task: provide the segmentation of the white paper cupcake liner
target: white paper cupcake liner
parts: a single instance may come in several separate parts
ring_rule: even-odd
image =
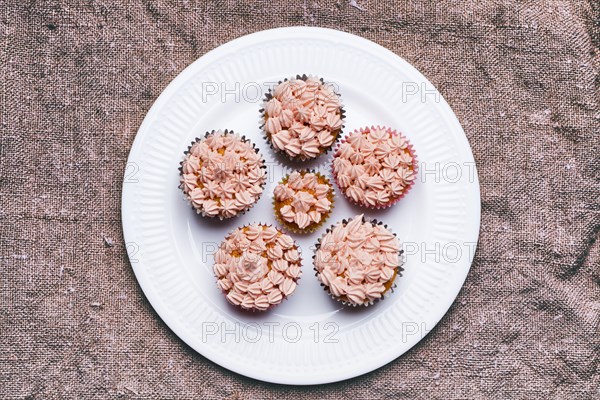
[[[178,169],[180,174],[180,182],[178,187],[181,189],[188,203],[197,213],[203,217],[215,220],[225,220],[239,217],[251,209],[261,198],[265,188],[268,178],[266,175],[267,168],[264,157],[254,143],[244,135],[240,135],[231,130],[225,129],[224,131],[218,130],[214,130],[205,133],[203,137],[196,137],[196,139],[190,143],[187,149],[183,154],[182,160]],[[203,209],[199,209],[194,205],[190,196],[184,191],[183,174],[183,163],[187,157],[193,145],[201,141],[206,139],[209,135],[218,134],[227,135],[234,135],[243,141],[251,144],[255,152],[261,156],[262,164],[261,169],[265,170],[265,181],[260,185],[262,190],[261,194],[257,197],[253,203],[243,210],[239,211],[234,215],[227,217],[220,214],[214,215],[207,215]]]
[[[259,126],[262,131],[264,138],[269,145],[272,152],[277,155],[283,157],[288,161],[300,163],[317,159],[326,154],[335,147],[336,143],[343,135],[346,111],[345,111],[341,96],[339,93],[335,92],[340,102],[340,118],[342,122],[342,125],[337,133],[333,142],[330,146],[322,149],[324,150],[315,157],[309,158],[298,156],[293,157],[285,151],[278,149],[274,146],[270,137],[266,130],[265,115],[265,111],[264,104],[272,98],[272,89],[269,89],[264,98],[262,103],[263,105],[259,111],[260,114],[259,119]],[[286,78],[282,81],[279,81],[278,84],[294,79],[301,79],[305,81],[310,77],[316,77],[316,75],[301,74],[290,78]],[[328,84],[322,78],[318,79],[324,84]]]
[[[331,298],[341,303],[345,306],[352,307],[368,307],[390,296],[394,291],[397,286],[395,281],[402,276],[402,271],[404,271],[402,257],[404,250],[400,249],[399,252],[399,264],[396,268],[396,274],[393,278],[393,281],[391,287],[383,292],[381,298],[374,299],[361,304],[357,304],[345,301],[341,298],[336,296],[331,293],[328,286],[320,282],[320,284]],[[320,248],[322,238],[334,228],[339,223],[347,224],[354,218],[344,219],[330,226],[317,241],[313,257],[313,264],[315,272],[315,276],[318,278],[319,273],[314,265],[316,256]],[[389,230],[388,225],[376,219],[371,219],[363,216],[363,222],[369,222],[375,225],[380,225]],[[390,231],[393,235],[397,236],[395,233]]]

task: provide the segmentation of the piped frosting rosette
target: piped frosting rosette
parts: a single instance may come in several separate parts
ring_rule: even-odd
[[[402,268],[401,245],[397,237],[385,225],[375,220],[366,220],[362,214],[347,220],[343,220],[332,226],[318,241],[313,259],[317,278],[332,298],[339,301],[348,306],[369,306],[382,299],[395,288],[395,278],[401,275]]]
[[[271,225],[259,224],[255,223],[238,228],[231,232],[220,245],[214,256],[214,263],[213,270],[217,279],[217,285],[226,296],[227,301],[246,310],[259,311],[264,311],[279,304],[296,290],[297,283],[301,276],[301,255],[300,248],[292,238]]]
[[[335,91],[333,86],[316,77],[304,75],[297,75],[295,79],[285,79],[266,94],[261,112],[261,126],[270,145],[275,152],[283,154],[292,161],[303,161],[314,159],[328,151],[333,145],[341,134],[344,121],[344,112],[340,97]]]
[[[180,169],[180,186],[186,198],[197,213],[207,217],[229,218],[243,214],[257,202],[263,192],[266,181],[266,168],[264,160],[258,149],[246,138],[228,130],[223,131],[219,130],[207,133],[204,138],[197,138],[186,151]]]
[[[334,202],[334,188],[327,178],[317,172],[306,170],[292,172],[285,176],[274,189],[273,204],[275,215],[279,223],[289,230],[296,233],[306,233],[313,232],[325,222],[333,210]]]
[[[334,153],[332,168],[334,178],[341,191],[348,200],[360,206],[376,209],[386,208],[393,205],[408,193],[416,181],[418,166],[417,156],[410,142],[401,134],[389,128],[377,126],[372,126],[353,131],[338,144]]]

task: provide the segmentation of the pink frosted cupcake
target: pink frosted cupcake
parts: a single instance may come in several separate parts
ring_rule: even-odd
[[[317,243],[314,261],[317,277],[331,297],[346,305],[355,306],[366,306],[371,305],[381,299],[395,287],[394,281],[402,272],[401,246],[397,237],[379,222],[365,220],[362,214],[347,220],[343,220],[330,228]]]
[[[279,304],[293,293],[301,276],[301,258],[300,249],[293,239],[276,228],[269,225],[259,224],[252,224],[238,228],[230,233],[224,240],[215,254],[213,270],[217,279],[217,285],[226,296],[227,300],[232,304],[247,310],[258,311],[263,311]]]
[[[262,111],[262,127],[266,136],[274,151],[282,153],[292,161],[304,161],[316,158],[330,149],[340,135],[343,127],[344,112],[340,98],[332,86],[315,77],[303,75],[295,78],[281,82],[266,94]]]
[[[273,206],[278,222],[291,231],[298,233],[306,233],[313,232],[325,222],[333,210],[334,196],[334,190],[328,179],[319,173],[312,171],[296,171],[284,177],[274,190]]]
[[[259,199],[263,191],[266,180],[266,168],[264,160],[258,150],[250,141],[228,130],[222,131],[218,130],[207,133],[204,138],[198,139],[189,147],[181,164],[180,186],[186,198],[197,213],[207,217],[229,218],[242,214],[253,206]]]
[[[411,145],[404,136],[389,128],[378,126],[356,130],[343,139],[336,149],[333,161],[333,175],[342,193],[352,202],[360,206],[371,208],[385,208],[389,207],[405,196],[415,183],[418,167],[416,155]]]

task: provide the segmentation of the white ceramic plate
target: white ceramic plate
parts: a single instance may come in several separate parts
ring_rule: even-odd
[[[461,126],[446,102],[423,75],[401,58],[375,43],[335,30],[296,27],[265,31],[239,38],[206,54],[181,73],[161,94],[142,123],[130,153],[123,187],[122,208],[123,230],[132,267],[145,295],[162,319],[185,342],[208,359],[235,372],[261,380],[287,384],[313,384],[333,382],[365,374],[393,360],[415,345],[445,314],[461,288],[471,265],[479,230],[480,202],[477,175],[470,147]],[[259,130],[258,117],[263,93],[277,80],[302,73],[318,75],[337,85],[346,109],[345,133],[367,125],[386,125],[402,131],[415,146],[420,164],[420,176],[413,190],[393,208],[365,214],[383,220],[405,244],[405,270],[391,296],[368,308],[347,309],[328,297],[315,278],[311,258],[315,242],[325,228],[306,236],[295,236],[303,251],[303,276],[294,295],[267,313],[244,313],[229,305],[216,286],[212,271],[212,254],[225,235],[237,226],[255,221],[275,224],[271,206],[272,190],[284,172],[280,159],[270,151]],[[250,212],[233,220],[218,222],[201,218],[188,206],[178,186],[178,166],[190,142],[207,131],[227,128],[246,135],[260,148],[268,164],[269,179],[263,196]],[[333,213],[326,225],[362,212],[338,195]],[[326,171],[331,159],[330,154],[308,165]]]

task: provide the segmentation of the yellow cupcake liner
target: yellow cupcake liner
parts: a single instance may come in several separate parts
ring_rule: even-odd
[[[335,191],[331,180],[319,172],[312,169],[298,170],[303,176],[307,173],[314,173],[318,178],[322,178],[330,188],[328,199],[331,201],[331,207],[328,213],[324,214],[319,222],[310,224],[307,228],[301,229],[296,224],[285,221],[282,217],[280,212],[277,208],[275,197],[272,198],[272,202],[274,213],[276,220],[280,226],[290,232],[297,234],[307,234],[312,233],[319,229],[327,220],[331,215],[335,206]],[[280,180],[279,184],[286,183],[291,173],[286,175]]]

